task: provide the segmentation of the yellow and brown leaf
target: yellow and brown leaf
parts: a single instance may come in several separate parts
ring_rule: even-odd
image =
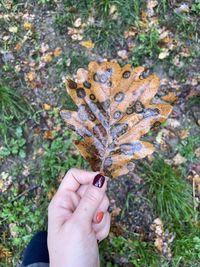
[[[132,169],[133,161],[146,157],[154,152],[154,146],[150,143],[141,139],[154,125],[165,121],[172,110],[172,105],[164,103],[155,104],[152,101],[159,88],[160,82],[159,78],[154,74],[150,75],[146,77],[144,67],[138,67],[134,68],[129,64],[122,67],[116,62],[108,62],[98,63],[93,61],[89,63],[88,70],[80,68],[77,72],[76,82],[68,79],[66,83],[68,93],[78,107],[78,111],[62,110],[61,115],[66,122],[69,128],[83,138],[79,141],[75,141],[76,146],[82,155],[90,164],[94,171],[100,171],[110,176],[115,177],[128,173]]]

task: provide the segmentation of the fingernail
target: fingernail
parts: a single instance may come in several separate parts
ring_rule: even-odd
[[[104,214],[104,212],[98,212],[96,216],[96,222],[99,223],[102,221]]]
[[[93,181],[93,185],[99,188],[101,188],[103,185],[105,181],[105,177],[101,174],[97,174],[94,179]]]

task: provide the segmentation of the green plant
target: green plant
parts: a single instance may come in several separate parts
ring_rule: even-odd
[[[196,162],[200,159],[199,155],[198,158],[195,154],[195,149],[197,149],[200,145],[200,136],[198,135],[193,135],[195,136],[191,136],[186,139],[182,140],[180,144],[177,147],[178,152],[184,157],[188,160],[193,162],[197,161]]]
[[[200,14],[200,0],[195,0],[195,2],[192,6],[192,11],[193,11],[198,14]]]
[[[163,266],[161,267],[168,266],[163,264],[167,261],[161,256],[161,255],[156,252],[154,246],[152,242],[145,242],[140,240],[138,235],[136,234],[132,234],[130,238],[125,238],[122,236],[115,236],[111,237],[103,242],[100,246],[100,251],[101,259],[103,263],[103,266],[114,266],[116,265],[112,265],[112,260],[115,256],[120,257],[126,258],[128,263],[133,265],[135,267],[139,267],[148,266],[152,267],[159,266]],[[110,265],[105,265],[109,262]]]
[[[5,157],[11,155],[18,155],[22,158],[25,158],[26,156],[25,147],[26,141],[27,140],[23,138],[23,131],[21,127],[18,127],[15,132],[15,137],[14,137],[7,141],[6,142],[5,146],[1,147],[0,152],[0,157]]]
[[[143,176],[147,186],[147,194],[148,198],[152,203],[155,210],[156,215],[165,221],[167,218],[167,227],[174,230],[178,233],[181,227],[185,224],[191,225],[195,217],[192,201],[192,189],[190,184],[182,177],[180,172],[176,171],[161,158],[157,157],[153,161],[151,165],[145,164],[142,167]]]
[[[137,44],[135,48],[133,50],[133,54],[131,59],[130,62],[135,65],[139,65],[144,63],[145,62],[145,58],[152,58],[157,59],[158,54],[161,50],[162,49],[158,46],[159,36],[158,30],[156,28],[152,28],[146,33],[141,33],[137,36],[136,40]]]
[[[23,98],[19,93],[17,93],[16,89],[10,87],[0,82],[0,115],[1,113],[0,120],[0,134],[5,137],[9,130],[10,131],[12,132],[14,128],[13,126],[13,122],[15,122],[14,124],[20,120],[24,119],[24,118],[30,114],[30,108],[26,102]]]

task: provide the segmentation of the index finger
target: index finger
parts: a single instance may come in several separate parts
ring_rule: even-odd
[[[72,168],[67,172],[62,181],[58,190],[59,191],[64,191],[69,190],[75,192],[79,189],[80,185],[84,185],[89,184],[93,181],[94,177],[100,172],[94,172],[82,170],[80,169]]]

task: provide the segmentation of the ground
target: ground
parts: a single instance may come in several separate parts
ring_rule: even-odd
[[[87,66],[90,61],[116,60],[122,65],[129,63],[135,67],[142,65],[150,72],[156,73],[161,78],[161,85],[157,97],[169,96],[165,100],[173,105],[173,111],[167,121],[158,128],[150,131],[147,136],[157,147],[156,153],[144,161],[136,161],[131,176],[124,176],[109,182],[108,194],[111,202],[112,225],[109,237],[100,244],[100,249],[102,266],[111,267],[122,266],[151,267],[164,266],[199,267],[200,255],[199,209],[200,193],[200,51],[199,26],[200,0],[192,1],[140,1],[109,1],[40,0],[36,1],[2,0],[0,4],[0,67],[0,182],[0,198],[1,202],[0,225],[0,266],[15,266],[20,262],[23,249],[34,233],[47,227],[47,210],[48,204],[66,171],[73,166],[90,169],[89,165],[79,154],[72,142],[75,138],[61,119],[59,112],[62,108],[77,109],[66,91],[65,82],[67,78],[73,79],[78,68]]]

